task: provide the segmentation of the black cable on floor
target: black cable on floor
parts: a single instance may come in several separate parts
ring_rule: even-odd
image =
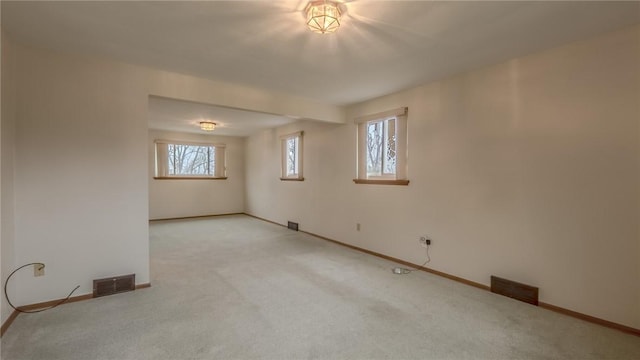
[[[41,265],[41,269],[45,268],[45,263],[29,263],[19,267],[11,272],[7,278],[4,285],[4,293],[8,303],[13,309],[19,312],[24,313],[36,313],[52,309],[68,301],[71,296],[80,286],[76,286],[68,295],[66,298],[61,300],[57,303],[49,307],[43,309],[35,310],[22,310],[14,306],[10,300],[7,290],[7,286],[11,277],[18,271],[23,268],[28,266],[35,265]]]

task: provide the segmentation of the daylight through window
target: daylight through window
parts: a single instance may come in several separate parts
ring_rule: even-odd
[[[181,144],[168,144],[168,156],[169,164],[168,175],[186,175],[209,176],[213,176],[215,167],[215,146],[209,146],[189,145]]]
[[[358,126],[358,177],[354,181],[358,183],[370,183],[408,185],[406,178],[406,155],[407,133],[406,119],[407,108],[401,108],[385,112],[361,117],[354,120]]]
[[[187,143],[182,142],[164,141],[160,140],[156,142],[156,177],[161,178],[225,178],[225,161],[224,157],[225,145],[213,144]]]
[[[286,135],[281,138],[282,165],[281,166],[281,180],[303,180],[302,171],[302,132],[297,132],[297,133]]]
[[[396,149],[395,118],[378,121],[372,121],[367,123],[367,177],[378,176],[394,176],[396,172]]]

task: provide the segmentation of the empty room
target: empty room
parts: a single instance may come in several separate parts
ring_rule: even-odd
[[[450,1],[285,0],[279,1],[1,1],[0,253],[3,294],[0,301],[1,359],[632,359],[640,359],[640,1]]]

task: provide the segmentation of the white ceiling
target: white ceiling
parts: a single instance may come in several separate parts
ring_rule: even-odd
[[[307,2],[303,0],[250,1],[158,2],[144,1],[22,2],[2,1],[2,26],[15,40],[51,49],[102,56],[125,62],[311,98],[316,101],[339,105],[351,104],[508,59],[640,23],[640,2],[484,1],[465,2],[451,1],[344,1],[347,12],[337,33],[329,35],[314,34],[305,28],[302,10]],[[156,99],[152,101],[152,112],[157,114],[153,126],[163,123],[165,128],[190,126],[201,116],[224,119],[231,110],[194,104],[178,104]],[[238,113],[239,121],[219,120],[226,125],[220,131],[250,132],[250,125],[291,120],[283,118],[258,121],[247,114]]]
[[[214,135],[237,136],[248,136],[260,130],[276,127],[290,123],[297,120],[288,117],[230,108],[182,101],[151,96],[149,100],[149,128],[153,129]],[[199,121],[214,121],[217,125],[214,132],[205,132],[199,129]]]

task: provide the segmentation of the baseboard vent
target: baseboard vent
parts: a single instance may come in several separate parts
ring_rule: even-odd
[[[294,222],[288,221],[288,229],[295,230],[293,231],[298,231],[298,223]]]
[[[135,290],[135,274],[129,274],[131,275],[126,275],[93,280],[93,297],[99,297],[124,292]]]
[[[495,276],[491,276],[491,292],[502,295],[534,305],[538,306],[538,297],[539,289],[536,287],[501,278]]]

